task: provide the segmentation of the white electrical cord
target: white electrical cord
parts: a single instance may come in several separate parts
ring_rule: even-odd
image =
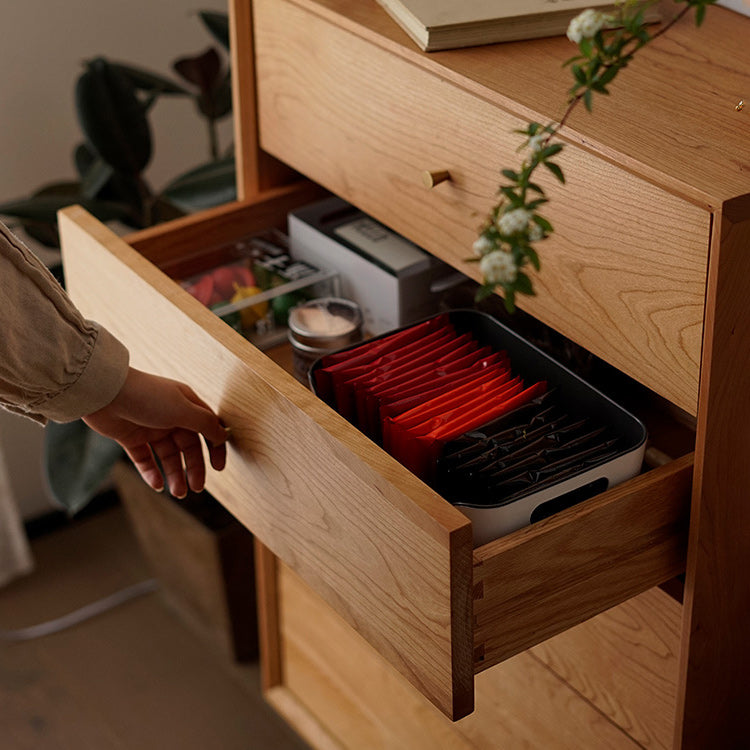
[[[85,621],[133,599],[155,591],[159,587],[156,579],[148,579],[139,583],[132,585],[53,620],[17,630],[0,630],[0,641],[16,642],[29,640],[55,633]]]

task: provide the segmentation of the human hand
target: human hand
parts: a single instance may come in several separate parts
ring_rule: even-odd
[[[164,479],[155,459],[159,458],[170,493],[179,498],[184,497],[189,489],[197,493],[204,488],[206,470],[200,438],[202,434],[208,448],[210,462],[214,469],[221,470],[225,466],[227,432],[216,415],[189,387],[179,382],[130,368],[122,389],[109,405],[83,418],[84,422],[95,431],[118,442],[124,449],[145,481],[155,490],[160,491],[164,488]]]

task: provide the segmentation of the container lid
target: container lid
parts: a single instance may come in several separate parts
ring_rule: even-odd
[[[326,297],[313,300],[296,306],[290,310],[288,323],[292,340],[304,344],[315,347],[332,348],[345,345],[359,340],[361,336],[362,315],[357,303],[342,298]]]

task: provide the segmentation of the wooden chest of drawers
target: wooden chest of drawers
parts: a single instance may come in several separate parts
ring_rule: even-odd
[[[713,8],[701,32],[684,23],[643,53],[592,116],[578,115],[564,133],[566,188],[550,188],[554,237],[545,244],[536,297],[520,301],[526,310],[697,419],[696,451],[549,519],[473,551],[467,519],[340,418],[280,368],[196,302],[174,282],[214,260],[205,249],[268,225],[283,226],[286,212],[319,194],[316,184],[294,181],[268,154],[350,201],[466,273],[475,272],[463,261],[496,189],[499,167],[513,165],[517,141],[510,131],[526,120],[559,117],[567,84],[559,63],[571,54],[563,38],[425,55],[417,50],[373,0],[236,0],[231,4],[241,202],[120,240],[76,207],[61,217],[65,263],[71,293],[87,315],[101,321],[129,345],[135,366],[185,380],[231,424],[234,433],[227,470],[209,477],[209,489],[267,548],[260,551],[268,685],[283,684],[274,614],[276,555],[427,698],[454,720],[473,710],[475,674],[687,570],[675,742],[683,748],[739,747],[742,689],[750,655],[738,625],[750,602],[744,574],[750,553],[745,449],[750,443],[747,400],[750,317],[744,306],[744,285],[750,271],[750,199],[745,198],[748,130],[743,113],[735,111],[750,62],[743,38],[750,21]],[[424,170],[447,170],[451,178],[428,191],[421,182]]]

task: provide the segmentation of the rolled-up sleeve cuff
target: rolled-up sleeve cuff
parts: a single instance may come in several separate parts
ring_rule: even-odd
[[[88,363],[76,381],[63,391],[44,404],[44,416],[53,421],[60,422],[69,422],[92,413],[111,403],[122,387],[127,376],[129,361],[129,353],[126,347],[108,331],[94,323],[97,330],[97,336]]]

